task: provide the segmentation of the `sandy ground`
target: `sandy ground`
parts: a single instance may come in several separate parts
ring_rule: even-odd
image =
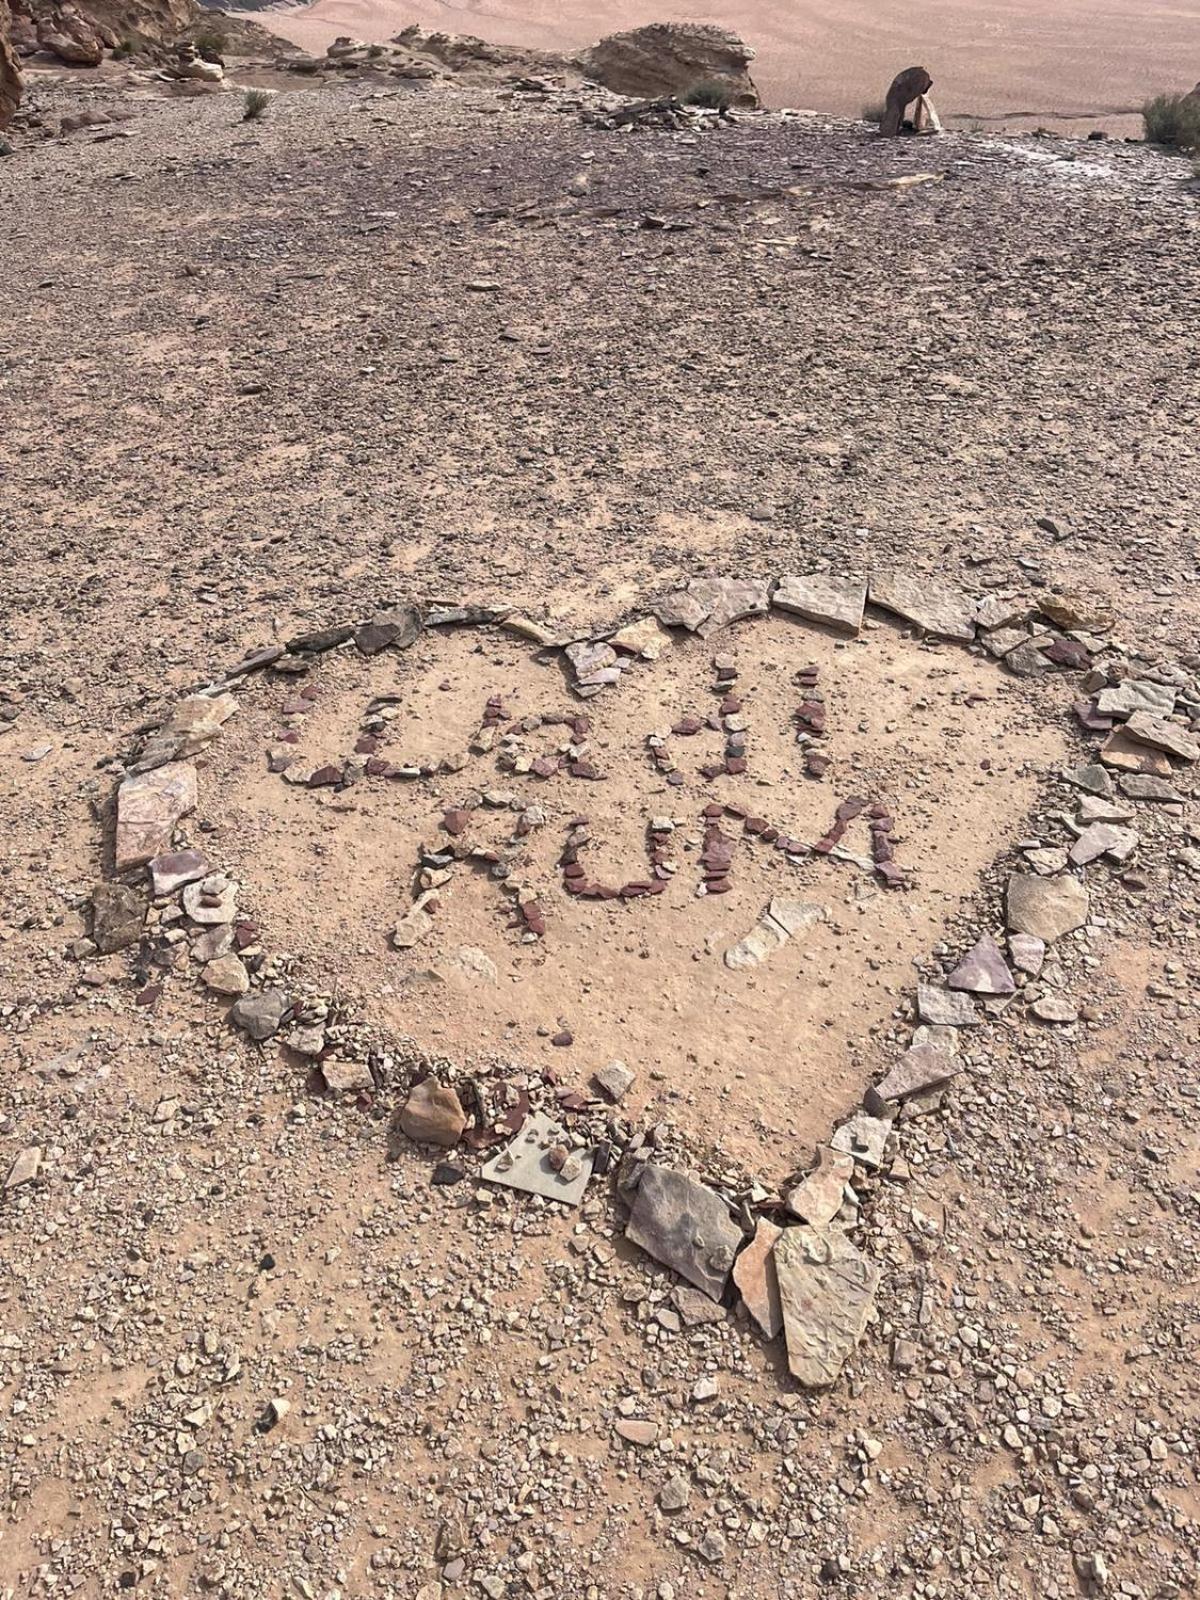
[[[834,918],[816,975],[801,943],[747,977],[712,959],[788,878],[750,842],[739,842],[728,911],[671,891],[658,907],[559,907],[540,955],[512,939],[483,880],[456,876],[441,937],[416,961],[387,951],[386,929],[408,895],[413,847],[459,788],[292,790],[264,768],[289,686],[263,676],[208,756],[188,837],[238,873],[270,960],[290,949],[305,988],[387,1001],[378,1083],[338,1097],[288,1051],[238,1035],[186,956],[166,971],[140,949],[89,954],[89,896],[105,868],[111,793],[145,726],[248,648],[415,594],[518,603],[571,632],[623,621],[691,574],[903,568],[976,597],[1073,591],[1114,611],[1112,670],[1195,672],[1200,589],[1195,553],[1197,208],[1182,165],[1142,149],[970,136],[882,145],[849,123],[753,118],[704,139],[588,128],[572,106],[366,82],[282,95],[249,127],[236,92],[171,102],[111,73],[91,90],[38,77],[30,96],[47,123],[87,101],[131,116],[87,135],[20,139],[0,168],[0,251],[12,314],[0,323],[0,598],[0,1184],[22,1151],[41,1151],[38,1173],[0,1195],[0,1594],[326,1600],[789,1600],[1118,1594],[1180,1600],[1200,1583],[1200,1446],[1195,777],[1180,769],[1178,804],[1137,807],[1133,866],[1089,865],[1090,923],[1058,943],[1035,992],[1069,997],[1079,1020],[1043,1025],[1022,1002],[971,1031],[954,1085],[903,1125],[903,1156],[884,1178],[855,1173],[871,1223],[855,1234],[883,1273],[873,1318],[834,1388],[807,1392],[735,1305],[702,1307],[624,1238],[624,1208],[603,1182],[572,1213],[482,1187],[477,1155],[458,1149],[459,1181],[435,1182],[439,1152],[387,1135],[418,1048],[545,1096],[580,1083],[610,1049],[638,1072],[629,1121],[652,1122],[663,1158],[708,1174],[717,1156],[770,1197],[878,1057],[911,1039],[915,978],[939,979],[998,917],[999,886],[1033,842],[1061,848],[1080,795],[1056,771],[1095,752],[1069,715],[1081,673],[1029,683],[883,623],[852,647],[775,619],[714,637],[743,663],[754,787],[807,829],[848,775],[884,784],[918,887],[883,903],[861,879],[805,868]],[[404,698],[389,754],[457,746],[489,693],[540,703],[542,667],[487,632],[362,667],[350,649],[321,660],[304,760],[344,755],[364,698],[387,675]],[[604,872],[623,872],[654,794],[635,748],[647,727],[709,695],[706,641],[591,702],[605,782],[583,784]],[[790,734],[790,671],[815,657],[828,695],[831,777],[799,789]],[[679,738],[681,833],[689,834],[709,740]],[[555,825],[577,804],[569,781],[538,790]],[[464,982],[461,949],[484,948],[498,981]],[[943,179],[900,191],[887,181],[936,166]],[[546,1042],[563,1018],[580,1045]]]
[[[759,53],[753,72],[766,102],[856,116],[863,104],[878,103],[896,70],[919,61],[934,75],[934,99],[945,118],[1028,131],[1042,125],[1078,134],[1098,126],[1119,133],[1140,133],[1139,109],[1149,95],[1190,89],[1200,73],[1200,6],[1149,0],[1099,7],[1084,0],[1018,0],[950,6],[935,0],[906,4],[853,0],[835,7],[787,4],[780,0],[657,6],[651,9],[617,0],[598,5],[497,3],[453,5],[430,0],[318,0],[304,8],[256,13],[260,21],[310,50],[321,51],[340,33],[370,41],[387,39],[411,23],[503,42],[570,52],[607,33],[657,20],[703,20],[735,28]]]

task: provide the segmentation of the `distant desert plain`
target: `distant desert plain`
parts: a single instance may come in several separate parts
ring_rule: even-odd
[[[1119,4],[1082,0],[841,0],[835,5],[806,0],[694,0],[689,4],[643,0],[482,0],[460,5],[437,0],[316,0],[306,7],[261,12],[260,21],[309,50],[321,51],[340,34],[381,42],[410,24],[479,36],[493,42],[570,52],[607,33],[654,21],[689,20],[721,24],[739,32],[759,53],[753,71],[765,101],[857,117],[863,104],[878,100],[896,70],[909,64],[924,63],[935,78],[934,99],[946,121],[1027,130],[1138,132],[1140,106],[1153,94],[1188,90],[1200,79],[1200,4],[1129,0]]]

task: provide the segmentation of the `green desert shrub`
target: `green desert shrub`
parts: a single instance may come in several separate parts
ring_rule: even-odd
[[[272,98],[269,92],[260,88],[250,88],[245,92],[243,120],[258,120],[264,116],[270,104]]]
[[[727,85],[716,80],[703,80],[691,86],[682,96],[683,104],[714,110],[723,110],[731,105],[733,98],[732,89]]]
[[[1200,98],[1193,95],[1161,95],[1148,101],[1142,110],[1145,137],[1150,142],[1188,152],[1200,150]]]

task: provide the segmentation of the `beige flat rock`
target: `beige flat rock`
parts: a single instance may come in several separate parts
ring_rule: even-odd
[[[880,1269],[838,1230],[828,1231],[803,1224],[785,1230],[774,1249],[790,1372],[807,1388],[821,1388],[834,1383],[865,1330],[880,1277]]]

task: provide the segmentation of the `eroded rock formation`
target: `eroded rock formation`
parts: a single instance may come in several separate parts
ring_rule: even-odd
[[[735,33],[716,26],[688,23],[667,23],[651,25],[604,37],[582,54],[581,63],[588,76],[617,94],[639,97],[652,97],[667,94],[685,95],[700,84],[719,84],[730,91],[731,105],[758,106],[760,97],[747,69],[756,52]]]

